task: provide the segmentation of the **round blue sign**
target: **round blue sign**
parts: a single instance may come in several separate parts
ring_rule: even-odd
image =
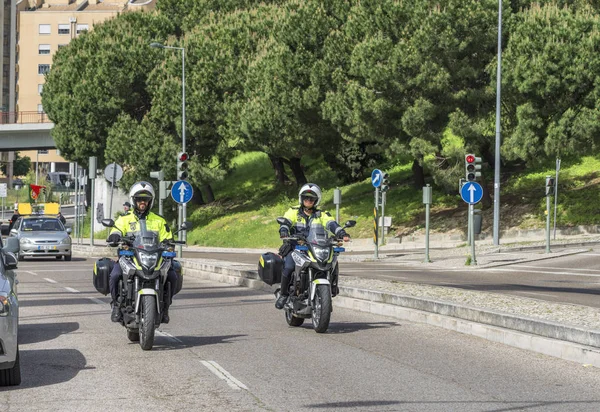
[[[372,172],[371,178],[372,182],[372,185],[376,188],[380,187],[382,185],[383,177],[383,173],[378,169],[374,169]]]
[[[186,181],[178,181],[173,184],[171,191],[171,196],[175,202],[182,204],[190,201],[193,195],[193,189],[190,183]]]
[[[466,182],[461,189],[461,196],[464,201],[469,204],[475,204],[481,201],[483,195],[483,191],[482,187],[479,183],[475,182]]]

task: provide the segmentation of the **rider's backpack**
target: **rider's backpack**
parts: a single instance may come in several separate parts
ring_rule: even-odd
[[[110,292],[109,283],[109,277],[115,263],[115,261],[111,259],[107,258],[101,258],[94,263],[93,276],[93,282],[94,286],[99,293],[106,295]]]
[[[276,283],[280,283],[282,274],[283,266],[283,259],[278,255],[270,252],[261,255],[258,266],[258,272],[260,279],[264,281],[267,285],[272,285]]]

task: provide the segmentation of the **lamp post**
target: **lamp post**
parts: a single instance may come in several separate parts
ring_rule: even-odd
[[[501,78],[502,36],[502,0],[499,0],[498,19],[498,27],[497,54],[498,58],[497,69],[497,78],[496,115],[495,139],[494,192],[494,208],[493,231],[493,244],[497,246],[499,245],[499,235],[500,205],[500,157],[501,135]]]
[[[164,49],[172,49],[181,51],[182,59],[182,152],[185,153],[186,151],[186,145],[185,108],[185,50],[183,47],[179,47],[167,46],[156,42],[150,43],[150,47]],[[179,213],[179,226],[186,221],[186,204],[184,203],[180,206]],[[186,240],[187,235],[186,231],[182,231],[182,240]]]

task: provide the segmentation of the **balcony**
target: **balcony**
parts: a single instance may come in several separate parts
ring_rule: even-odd
[[[21,111],[17,112],[0,112],[0,124],[20,124],[43,123],[51,123],[51,121],[46,113],[42,112],[32,111]]]

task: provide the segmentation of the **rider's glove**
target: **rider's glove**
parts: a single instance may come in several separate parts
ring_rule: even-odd
[[[286,228],[282,228],[281,230],[280,228],[280,238],[290,237],[289,236],[289,232]]]
[[[121,240],[121,235],[117,233],[111,233],[107,239],[107,243],[110,244],[108,245],[114,247],[118,245],[118,244]]]
[[[339,239],[349,239],[350,237],[350,235],[343,229],[338,232],[337,237]]]

